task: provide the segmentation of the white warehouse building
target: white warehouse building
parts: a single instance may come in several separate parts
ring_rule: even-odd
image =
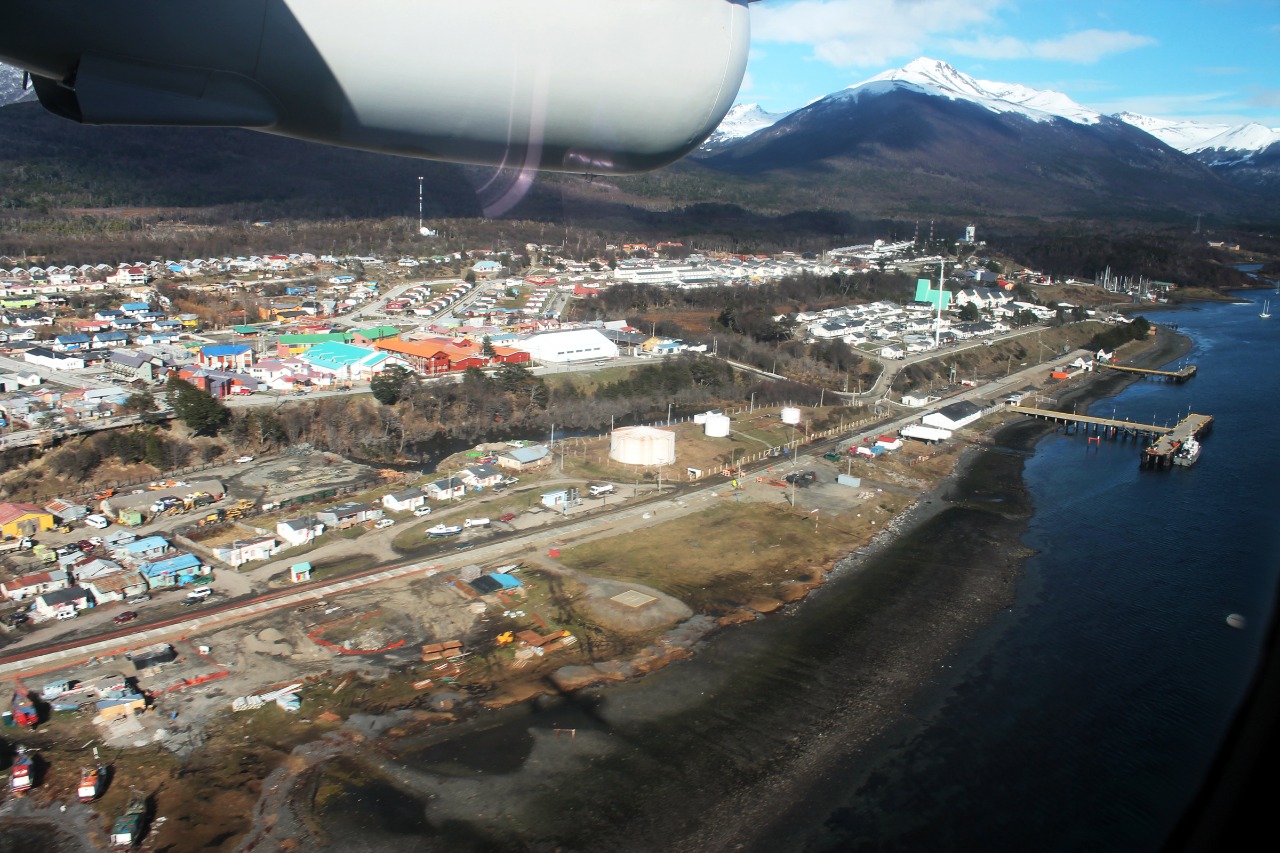
[[[527,350],[535,361],[560,364],[607,358],[616,358],[618,354],[618,346],[595,329],[578,329],[566,331],[542,333],[529,338],[522,343],[522,347]]]

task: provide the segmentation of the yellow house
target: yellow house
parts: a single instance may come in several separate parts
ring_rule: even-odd
[[[54,529],[55,523],[53,515],[37,506],[27,503],[8,502],[0,504],[0,533],[6,538],[18,538],[24,536],[31,536],[41,531]]]

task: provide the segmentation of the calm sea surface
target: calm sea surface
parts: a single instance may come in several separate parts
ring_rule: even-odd
[[[757,850],[994,851],[1157,850],[1194,796],[1249,681],[1276,595],[1280,548],[1275,424],[1280,423],[1280,320],[1257,317],[1267,292],[1248,294],[1249,304],[1216,304],[1159,316],[1192,337],[1199,377],[1182,386],[1142,381],[1090,407],[1097,414],[1170,424],[1190,410],[1217,418],[1198,465],[1188,469],[1141,472],[1133,443],[1088,444],[1083,437],[1050,436],[1039,443],[1024,472],[1036,510],[1022,542],[1034,550],[1011,606],[977,634],[899,716],[900,723],[870,743],[852,743],[814,779],[779,784],[776,798],[756,797],[742,814],[725,807],[739,790],[767,791],[771,766],[795,738],[840,738],[839,720],[871,686],[846,677],[876,640],[850,613],[877,575],[838,577],[790,614],[720,633],[689,661],[587,700],[505,712],[482,730],[443,742],[405,742],[397,764],[414,796],[397,807],[427,818],[388,833],[376,791],[355,791],[321,819],[332,839],[358,849],[482,849],[661,850],[704,825],[766,824],[741,846]],[[946,572],[949,556],[920,554],[918,571]],[[553,728],[577,728],[572,746],[551,736]],[[983,550],[950,555],[980,568]],[[1230,612],[1249,619],[1245,631],[1226,626]],[[964,525],[963,511],[950,513],[947,524]]]
[[[1138,471],[1133,447],[1114,443],[1090,448],[1083,438],[1057,435],[1042,441],[1024,471],[1037,510],[1024,541],[1040,553],[1029,561],[1016,605],[954,664],[958,677],[922,726],[874,759],[875,783],[852,787],[845,810],[808,840],[811,849],[848,849],[855,846],[929,850],[1149,850],[1158,848],[1193,797],[1252,672],[1275,598],[1280,558],[1276,456],[1266,450],[1280,421],[1280,324],[1257,317],[1264,293],[1249,293],[1250,305],[1211,305],[1158,318],[1178,325],[1195,343],[1187,360],[1200,366],[1199,377],[1182,386],[1144,381],[1090,407],[1093,414],[1165,423],[1190,410],[1217,418],[1197,466],[1163,472]],[[1247,616],[1248,630],[1231,630],[1223,620],[1233,611]]]

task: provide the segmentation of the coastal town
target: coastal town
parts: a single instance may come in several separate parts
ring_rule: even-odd
[[[562,257],[511,278],[509,252],[394,262],[291,255],[119,267],[94,282],[92,270],[8,269],[3,445],[8,451],[55,447],[88,432],[167,422],[176,412],[165,392],[175,378],[231,406],[296,405],[317,394],[367,394],[391,368],[433,383],[514,365],[536,372],[629,370],[682,357],[728,359],[713,346],[647,333],[622,321],[573,322],[567,307],[603,288],[640,281],[662,287],[751,286],[793,275],[857,275],[887,261],[918,274],[913,300],[860,302],[785,317],[803,342],[840,341],[884,365],[872,388],[832,389],[828,405],[748,405],[558,438],[482,443],[427,470],[381,469],[303,446],[268,455],[226,455],[149,480],[0,504],[4,556],[1,671],[17,684],[4,723],[14,727],[24,766],[40,765],[40,785],[13,774],[10,793],[50,803],[94,772],[113,784],[80,801],[100,813],[112,843],[129,844],[161,828],[132,763],[160,752],[184,759],[210,738],[225,736],[228,715],[319,734],[368,705],[343,685],[380,683],[378,708],[429,708],[436,723],[536,696],[543,677],[566,691],[633,677],[688,655],[700,637],[719,627],[765,616],[804,596],[842,556],[872,543],[944,478],[961,454],[1025,400],[1050,401],[1116,354],[1083,346],[1101,329],[1127,326],[1126,298],[1099,288],[1089,306],[1015,298],[1052,284],[1028,271],[1003,279],[976,262],[944,278],[935,258],[906,258],[909,245],[873,244],[810,260],[797,257],[566,262]],[[777,570],[741,553],[746,579],[706,600],[677,593],[686,581],[636,568],[601,574],[587,554],[626,538],[627,550],[701,516],[761,528],[731,549],[786,542],[793,561],[813,567],[778,585]],[[972,350],[989,357],[993,375],[894,392],[893,376],[918,361]],[[258,315],[212,319],[183,309],[189,293],[231,295]],[[114,763],[67,767],[64,744],[84,736],[119,756]],[[466,276],[420,279],[420,266],[472,262]],[[839,537],[805,537],[832,525]]]

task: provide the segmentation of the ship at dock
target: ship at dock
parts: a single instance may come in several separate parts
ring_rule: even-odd
[[[1171,460],[1173,464],[1178,466],[1187,467],[1194,465],[1199,458],[1202,450],[1202,445],[1193,437],[1186,440],[1173,454]]]

